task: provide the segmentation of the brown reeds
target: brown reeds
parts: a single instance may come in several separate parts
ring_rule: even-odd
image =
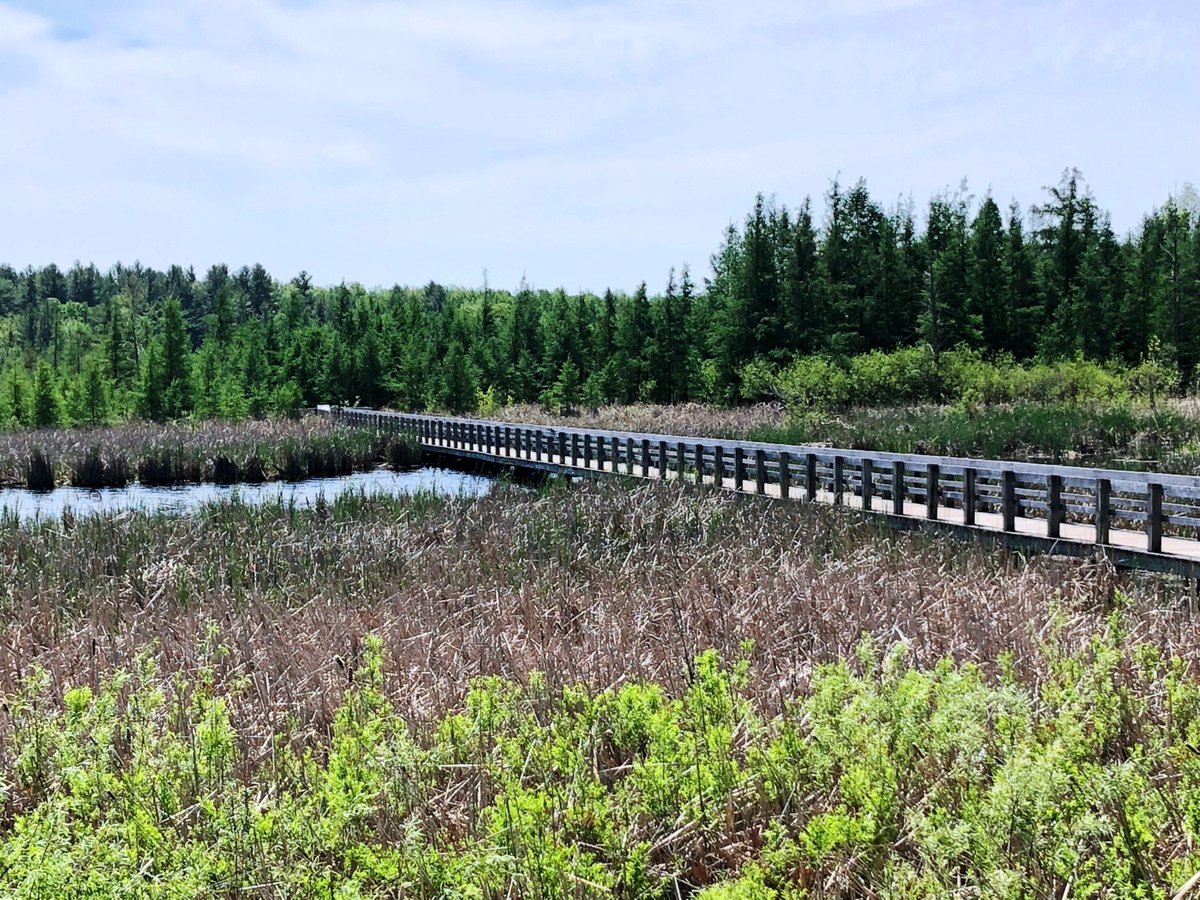
[[[384,462],[385,436],[370,430],[347,427],[313,415],[304,419],[164,425],[136,423],[101,429],[45,429],[0,433],[0,486],[52,489],[61,481],[80,487],[122,486],[134,477],[146,485],[162,486],[202,482],[229,483],[344,475]]]
[[[398,499],[347,497],[312,510],[227,503],[190,518],[126,513],[28,527],[0,521],[0,556],[6,572],[0,634],[0,692],[11,693],[33,666],[46,667],[57,686],[93,681],[150,653],[164,675],[194,671],[205,648],[220,645],[220,675],[247,685],[230,700],[241,734],[266,738],[294,718],[300,742],[326,734],[367,632],[381,636],[387,656],[387,688],[404,714],[417,723],[460,702],[469,678],[487,673],[521,678],[538,669],[553,683],[584,683],[601,689],[633,678],[655,680],[676,691],[687,685],[690,661],[706,647],[734,656],[743,641],[752,641],[752,695],[765,713],[777,712],[786,699],[801,695],[815,666],[850,654],[865,634],[885,645],[905,641],[915,664],[928,665],[947,654],[997,672],[1001,657],[1010,654],[1019,678],[1036,683],[1046,674],[1043,645],[1080,646],[1122,602],[1131,641],[1152,641],[1193,666],[1200,658],[1200,619],[1187,614],[1170,582],[1117,575],[1098,563],[1039,557],[1029,559],[955,542],[892,534],[848,511],[735,496],[676,486],[598,483],[532,492],[500,488],[485,499],[459,501],[425,495]]]
[[[787,424],[788,416],[781,404],[762,403],[743,407],[721,407],[700,403],[677,404],[638,404],[602,406],[596,409],[584,409],[574,416],[558,416],[535,404],[520,404],[504,407],[489,415],[493,419],[517,423],[582,427],[686,436],[744,438],[754,429],[782,427]]]

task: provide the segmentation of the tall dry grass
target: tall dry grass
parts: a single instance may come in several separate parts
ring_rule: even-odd
[[[1012,654],[1019,677],[1035,684],[1045,675],[1044,642],[1080,647],[1104,625],[1123,586],[1130,642],[1153,641],[1194,666],[1200,659],[1200,622],[1181,607],[1177,584],[1114,574],[1100,564],[1043,557],[1029,559],[959,543],[891,533],[847,511],[653,484],[598,483],[533,492],[502,488],[481,499],[347,497],[309,510],[222,504],[191,518],[126,512],[24,527],[11,520],[0,524],[0,694],[12,693],[35,666],[45,667],[57,690],[133,666],[139,654],[151,653],[164,675],[193,673],[217,646],[221,682],[245,679],[249,688],[231,697],[234,722],[251,743],[288,730],[296,742],[320,741],[356,667],[364,634],[378,633],[386,651],[388,692],[413,724],[456,706],[473,676],[495,674],[521,679],[538,669],[554,684],[581,683],[602,688],[644,678],[681,692],[696,654],[710,646],[732,656],[744,640],[753,640],[751,691],[767,715],[802,693],[816,664],[845,657],[867,633],[884,645],[905,641],[917,666],[951,655],[995,671],[1002,654]]]
[[[497,420],[518,423],[592,428],[703,437],[744,438],[754,429],[768,427],[783,427],[789,419],[781,405],[762,403],[751,406],[729,408],[700,403],[678,404],[640,404],[604,406],[594,410],[584,410],[573,416],[556,416],[538,404],[519,404],[503,407],[489,416]]]
[[[53,429],[0,432],[0,487],[26,486],[44,489],[64,482],[86,487],[118,486],[134,478],[153,485],[211,481],[224,483],[345,474],[381,462],[385,449],[382,437],[369,431],[342,426],[322,417],[311,416],[297,420],[283,419],[255,421],[160,424],[137,422],[105,428]]]

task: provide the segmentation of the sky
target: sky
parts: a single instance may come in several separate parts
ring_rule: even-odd
[[[535,287],[583,290],[661,288],[670,269],[686,263],[702,278],[728,224],[741,222],[760,191],[791,207],[813,196],[820,219],[830,181],[863,178],[886,208],[911,197],[917,207],[966,178],[972,194],[1036,205],[1067,166],[1078,167],[1119,234],[1136,228],[1143,215],[1200,175],[1200,5],[1182,0],[744,0],[451,0],[400,2],[354,0],[0,0],[0,259],[16,266],[138,260],[153,267],[263,264],[279,279],[307,270],[318,283],[482,285],[513,289],[523,276]]]

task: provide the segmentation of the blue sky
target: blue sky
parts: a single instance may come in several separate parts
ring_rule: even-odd
[[[760,189],[789,204],[824,193],[832,177],[866,177],[874,195],[888,206],[910,195],[917,204],[966,177],[973,193],[1034,204],[1067,165],[1079,166],[1120,233],[1200,173],[1200,8],[1189,3],[1050,0],[748,0],[592,0],[588,2],[364,2],[360,0],[144,0],[0,2],[0,259],[15,265],[139,259],[149,265],[261,262],[280,278],[307,268],[319,282],[480,284],[485,267],[494,286],[513,287],[523,275],[539,287],[632,289],[642,279],[661,289],[669,268],[687,262],[701,276],[726,224],[742,218]]]

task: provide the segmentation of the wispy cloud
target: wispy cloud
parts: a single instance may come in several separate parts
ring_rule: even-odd
[[[792,202],[824,191],[831,175],[866,176],[885,203],[911,192],[918,200],[967,174],[977,190],[1031,202],[1064,165],[1080,165],[1123,228],[1179,181],[1193,178],[1198,73],[1191,55],[1200,16],[1163,0],[1137,12],[1114,2],[990,0],[968,5],[936,0],[842,0],[838,3],[692,0],[370,2],[366,0],[207,0],[27,3],[0,0],[0,192],[5,204],[0,256],[15,263],[140,257],[151,264],[262,261],[282,276],[305,267],[324,280],[471,282],[487,266],[494,281],[514,283],[523,272],[539,283],[595,288],[664,280],[666,269],[685,260],[702,269],[727,220],[740,217],[758,189]]]

